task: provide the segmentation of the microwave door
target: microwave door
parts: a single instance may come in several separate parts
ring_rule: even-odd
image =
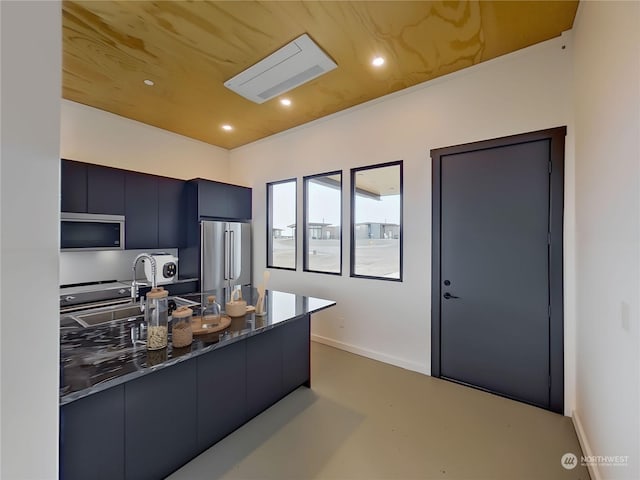
[[[60,247],[64,250],[90,250],[113,249],[122,249],[122,224],[115,222],[72,221],[62,220],[60,226]]]

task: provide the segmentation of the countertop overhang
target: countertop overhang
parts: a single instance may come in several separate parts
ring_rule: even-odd
[[[251,312],[242,317],[233,318],[230,326],[221,332],[195,337],[191,346],[179,349],[173,349],[170,342],[168,348],[157,351],[147,351],[146,346],[135,341],[142,321],[120,321],[100,326],[61,331],[60,336],[60,406],[95,393],[132,380],[231,344],[251,336],[260,334],[306,315],[314,313],[335,305],[335,301],[278,291],[268,290],[265,303],[266,315],[260,317]],[[185,294],[180,296],[200,303],[212,294],[225,299],[225,290]],[[253,288],[243,287],[243,297],[251,304],[255,304],[257,293]]]

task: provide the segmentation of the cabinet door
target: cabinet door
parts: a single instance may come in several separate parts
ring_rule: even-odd
[[[247,374],[246,378],[247,386],[247,408],[248,418],[252,418],[273,404],[283,396],[282,341],[282,328],[275,328],[266,332],[248,338],[246,342]]]
[[[124,478],[124,464],[125,446],[123,441],[125,416],[124,411],[124,386],[120,385],[75,401],[60,407],[60,478],[67,480],[77,480],[96,479],[115,480]]]
[[[185,217],[184,210],[183,193],[185,181],[163,177],[158,177],[158,248],[176,248],[182,246],[183,242],[181,236],[187,225],[181,225],[181,220]]]
[[[244,341],[241,341],[198,357],[198,393],[197,397],[198,411],[198,449],[202,451],[220,440],[243,424],[247,420],[246,401],[246,350]]]
[[[125,249],[154,249],[158,247],[158,186],[157,177],[135,172],[127,172],[125,193],[126,205],[125,214],[126,218],[125,231]]]
[[[197,454],[196,433],[197,424],[196,381],[196,359],[191,359],[129,382],[125,386],[125,413],[126,417],[125,434],[125,464],[126,478],[133,480],[156,479],[164,478],[193,458]]]
[[[61,162],[61,212],[87,213],[87,164],[62,159]]]
[[[125,200],[124,196],[125,174],[123,170],[95,165],[87,164],[87,213],[121,215],[125,214]]]
[[[288,393],[293,390],[304,384],[309,386],[310,376],[310,329],[309,314],[303,317],[293,321],[282,327],[283,339],[283,383],[284,393]]]
[[[251,218],[251,190],[250,188],[203,180],[199,180],[199,215],[203,216],[227,219],[247,220]]]

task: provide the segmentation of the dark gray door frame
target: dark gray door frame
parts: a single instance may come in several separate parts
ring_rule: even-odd
[[[549,292],[550,312],[549,316],[550,366],[550,410],[562,414],[564,406],[564,356],[563,333],[563,225],[564,195],[564,158],[566,126],[545,130],[431,150],[432,166],[432,287],[431,336],[431,374],[435,377],[441,377],[441,330],[440,326],[441,318],[440,306],[441,296],[441,197],[441,174],[442,158],[448,155],[543,140],[550,140],[550,176],[549,231],[550,235],[549,258]]]

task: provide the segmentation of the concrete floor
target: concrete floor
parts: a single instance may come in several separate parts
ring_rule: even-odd
[[[570,419],[550,412],[452,383],[395,367],[312,342],[312,389],[300,388],[170,476],[170,480],[231,479],[493,479],[517,480],[590,479],[586,467],[579,466],[566,471],[559,462],[563,454],[571,452],[580,458],[581,450]]]

